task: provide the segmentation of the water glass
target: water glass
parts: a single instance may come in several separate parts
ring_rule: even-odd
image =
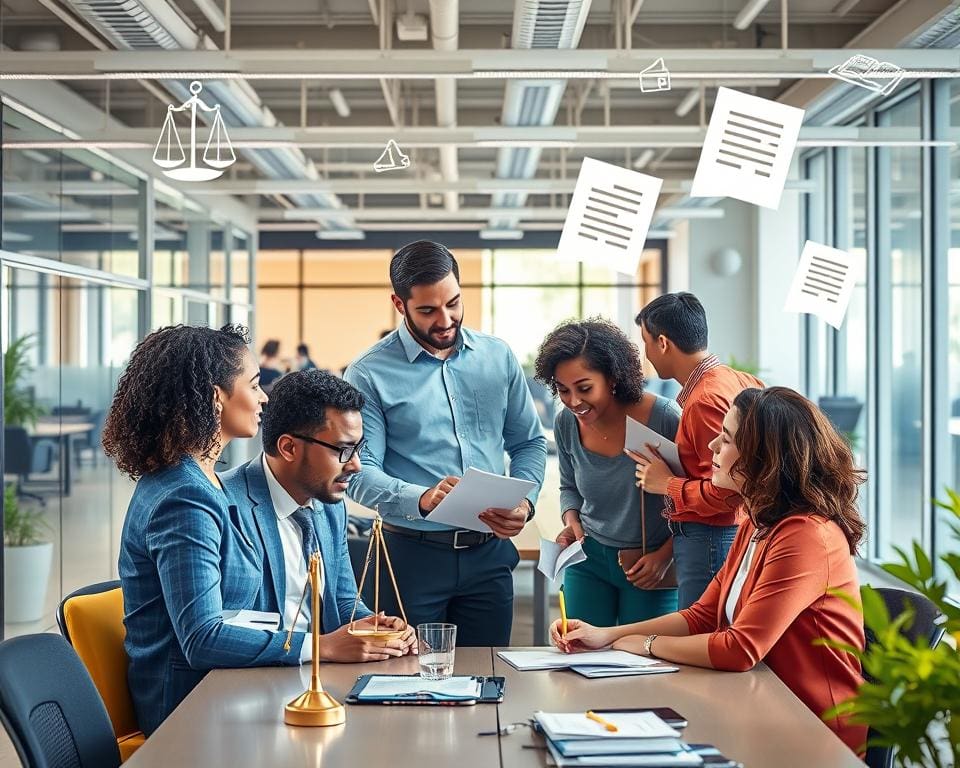
[[[452,677],[454,666],[456,635],[456,625],[444,623],[425,623],[417,626],[417,637],[419,649],[419,657],[420,674],[422,678],[430,680],[443,680]]]

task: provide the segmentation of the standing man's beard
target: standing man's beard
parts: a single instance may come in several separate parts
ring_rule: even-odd
[[[434,336],[435,331],[433,329],[425,334],[411,321],[407,319],[406,321],[408,329],[415,338],[435,349],[440,350],[448,349],[456,345],[459,339],[462,320],[456,322],[453,326],[456,330],[449,340],[445,340],[439,339]]]

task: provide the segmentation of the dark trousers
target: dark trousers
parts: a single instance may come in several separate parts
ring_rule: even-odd
[[[493,539],[475,547],[455,550],[452,546],[420,541],[384,530],[384,538],[396,578],[408,623],[415,626],[421,623],[443,622],[457,625],[457,646],[509,646],[512,626],[513,608],[513,583],[512,572],[519,560],[519,553],[510,541]],[[379,609],[396,616],[401,615],[388,574],[382,562]],[[374,590],[372,567],[363,590],[363,600],[370,609],[374,609]]]

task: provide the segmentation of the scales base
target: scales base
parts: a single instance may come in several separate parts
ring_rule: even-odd
[[[345,720],[345,707],[324,691],[314,691],[308,690],[286,705],[284,709],[284,721],[287,725],[302,726],[331,726],[343,724]]]

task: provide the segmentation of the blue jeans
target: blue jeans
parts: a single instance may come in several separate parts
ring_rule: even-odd
[[[683,609],[689,607],[700,598],[715,575],[723,564],[737,532],[739,526],[717,526],[691,522],[670,522],[669,527],[674,536],[673,542],[678,584],[678,608]]]

